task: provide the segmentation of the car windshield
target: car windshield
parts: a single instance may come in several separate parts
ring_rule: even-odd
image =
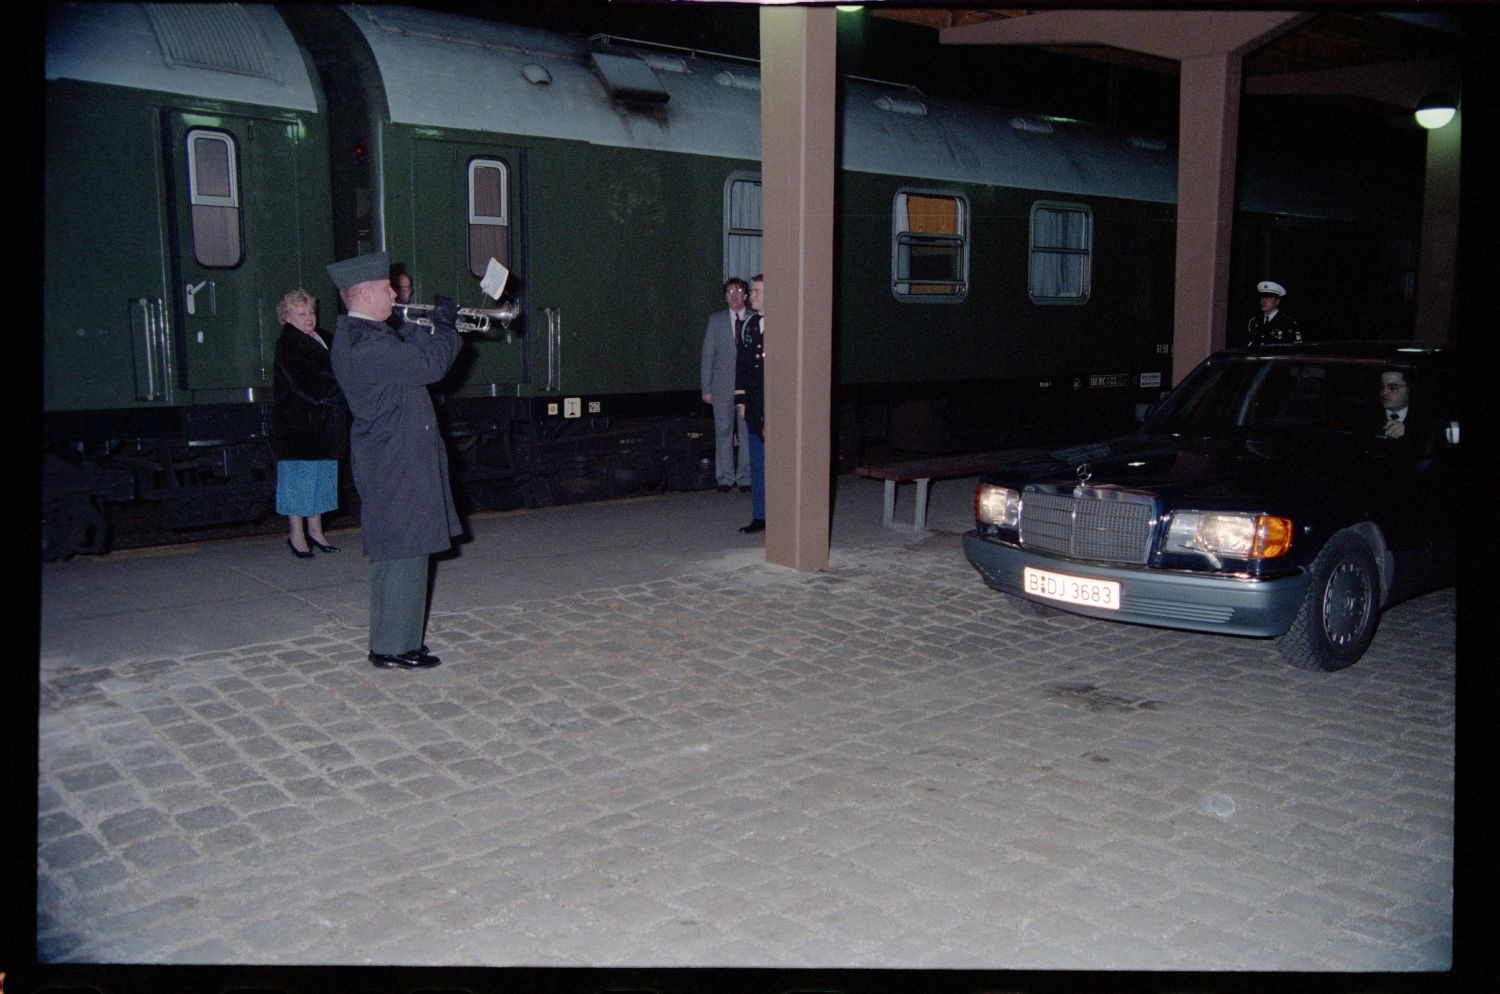
[[[1222,358],[1205,364],[1173,391],[1148,420],[1144,428],[1151,433],[1191,435],[1270,430],[1325,431],[1365,434],[1378,433],[1381,422],[1380,373],[1394,367],[1380,362],[1320,358],[1247,356]]]

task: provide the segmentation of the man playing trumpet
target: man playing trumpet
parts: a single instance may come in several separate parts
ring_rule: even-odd
[[[370,614],[369,661],[377,668],[425,669],[440,664],[423,643],[430,554],[447,550],[462,530],[450,488],[446,451],[427,386],[443,377],[463,346],[456,327],[459,311],[453,299],[438,296],[431,310],[431,331],[406,325],[398,332],[386,325],[395,301],[386,253],[381,251],[338,262],[327,268],[349,312],[338,317],[331,355],[333,371],[352,413],[350,445],[351,469],[360,498],[364,553],[372,562]]]

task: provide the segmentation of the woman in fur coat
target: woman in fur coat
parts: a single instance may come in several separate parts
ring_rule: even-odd
[[[276,512],[289,518],[288,546],[297,558],[313,558],[312,546],[327,554],[339,551],[323,534],[322,515],[338,506],[338,460],[346,454],[348,442],[347,405],[331,370],[329,336],[316,325],[316,299],[301,288],[287,293],[278,304],[277,315],[284,325],[275,349],[273,402],[270,441],[277,460]]]

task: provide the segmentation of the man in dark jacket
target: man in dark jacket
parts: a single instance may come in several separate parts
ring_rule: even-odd
[[[331,355],[333,370],[352,413],[350,449],[352,475],[360,497],[364,552],[372,560],[369,659],[376,668],[428,668],[441,662],[423,644],[430,554],[447,550],[461,530],[449,483],[446,451],[427,387],[447,373],[463,345],[455,326],[458,311],[452,299],[437,297],[433,313],[434,329],[408,324],[398,333],[385,324],[395,299],[386,253],[372,253],[328,266],[349,313],[338,317]]]

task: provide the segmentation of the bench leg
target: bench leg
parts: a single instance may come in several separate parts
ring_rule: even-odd
[[[883,526],[900,529],[925,532],[930,478],[922,478],[915,481],[917,485],[916,500],[913,525],[895,523],[894,517],[897,481],[885,480],[883,508]]]

